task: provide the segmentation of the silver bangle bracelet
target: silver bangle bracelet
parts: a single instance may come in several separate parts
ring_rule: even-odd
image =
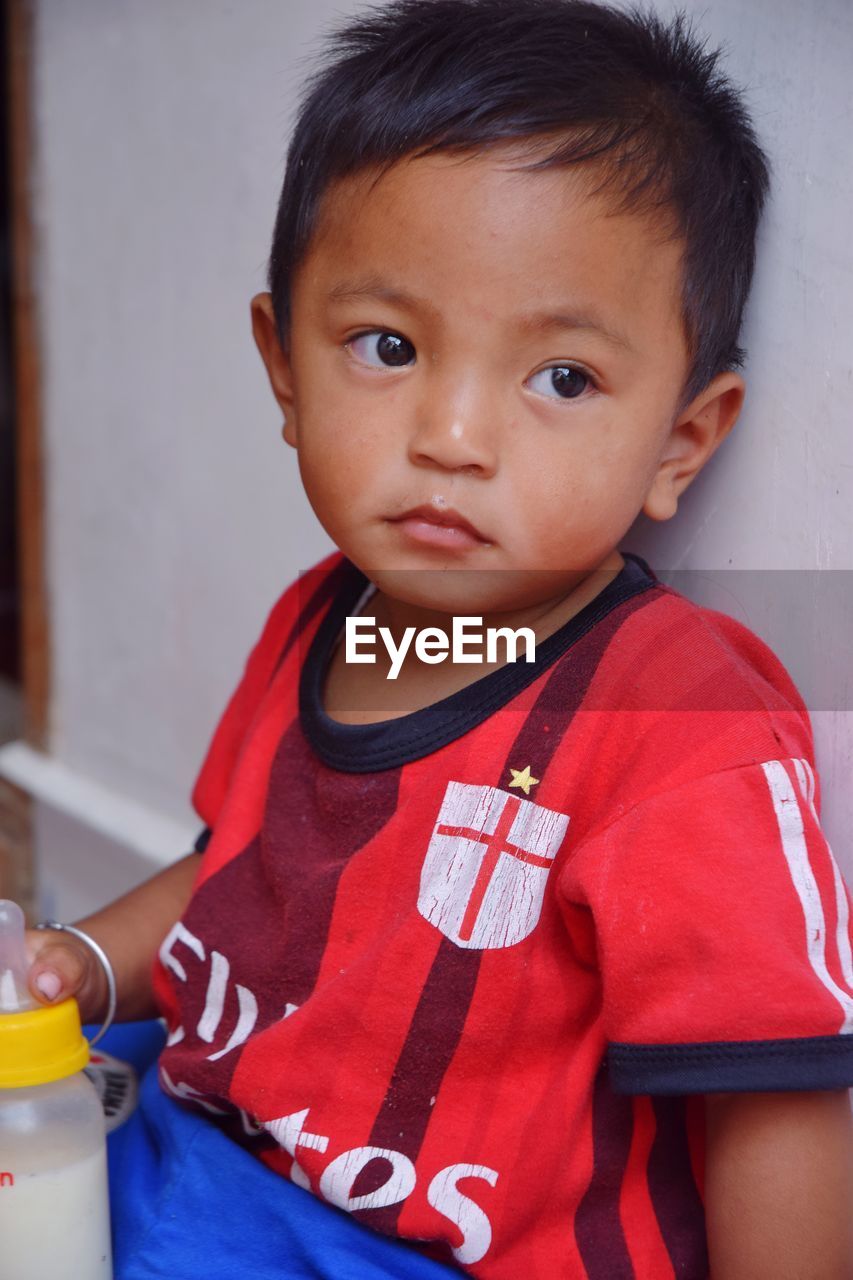
[[[75,926],[55,921],[43,921],[33,927],[38,930],[48,930],[69,933],[84,943],[93,953],[100,963],[106,978],[108,990],[108,1003],[107,1012],[98,1032],[89,1043],[92,1048],[99,1042],[114,1021],[117,1005],[117,993],[115,975],[112,965],[104,949],[87,933]]]

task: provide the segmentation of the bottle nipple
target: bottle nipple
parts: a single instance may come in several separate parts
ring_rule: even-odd
[[[21,908],[13,901],[0,899],[0,1013],[19,1013],[36,1008],[38,1003],[30,994],[27,985],[28,963],[25,948],[24,936],[25,920]]]

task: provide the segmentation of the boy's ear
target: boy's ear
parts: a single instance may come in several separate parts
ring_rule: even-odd
[[[649,518],[661,521],[671,518],[677,510],[678,498],[712,455],[737,421],[745,397],[745,383],[743,378],[732,370],[717,375],[691,402],[673,422],[663,448],[656,472],[642,509]]]
[[[297,442],[292,373],[290,361],[279,340],[270,292],[262,292],[253,298],[251,304],[252,329],[255,342],[266,369],[273,394],[282,412],[284,420],[282,435],[286,442],[295,447]]]

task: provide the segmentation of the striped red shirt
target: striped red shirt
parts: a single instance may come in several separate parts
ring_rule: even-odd
[[[160,1062],[163,1088],[212,1115],[266,1164],[377,1229],[401,1237],[483,1279],[697,1280],[708,1275],[703,1198],[703,1092],[831,1088],[853,1084],[853,989],[849,897],[818,822],[819,799],[808,713],[787,672],[759,637],[725,615],[699,607],[665,585],[634,555],[604,591],[536,650],[536,663],[510,663],[429,708],[378,724],[340,725],[322,708],[323,677],[346,617],[362,606],[371,584],[338,552],[299,578],[278,600],[215,734],[193,794],[209,839],[189,908],[163,944],[154,981],[171,1033]]]

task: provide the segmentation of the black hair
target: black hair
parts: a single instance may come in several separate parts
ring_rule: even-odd
[[[493,144],[515,140],[553,144],[523,168],[588,163],[605,179],[596,189],[615,192],[618,211],[654,214],[670,236],[683,240],[682,315],[691,363],[680,403],[684,407],[718,372],[743,366],[746,352],[737,343],[754,268],[756,232],[769,185],[769,163],[758,142],[740,93],[717,68],[721,50],[708,51],[681,10],[668,21],[637,6],[625,10],[587,0],[394,0],[365,10],[330,33],[325,61],[307,83],[290,145],[269,262],[269,283],[280,340],[289,345],[290,285],[311,241],[323,194],[338,178],[375,167],[381,173],[403,157],[439,151],[481,152]]]

